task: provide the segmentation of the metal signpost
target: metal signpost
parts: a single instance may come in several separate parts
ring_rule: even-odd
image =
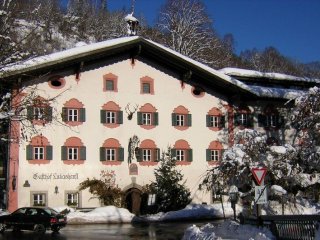
[[[259,216],[259,212],[260,208],[259,205],[262,204],[266,204],[267,202],[267,187],[268,186],[264,185],[264,178],[266,174],[267,170],[267,168],[252,168],[251,171],[254,178],[256,184],[254,184],[255,188],[255,203],[257,211],[257,217]]]

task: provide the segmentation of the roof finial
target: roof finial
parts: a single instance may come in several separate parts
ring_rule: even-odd
[[[133,15],[134,13],[134,8],[135,0],[132,0],[131,10],[132,10],[131,14],[129,14],[125,17],[125,21],[126,21],[128,25],[127,26],[128,30],[127,32],[129,36],[133,36],[136,35],[136,32],[139,22]]]

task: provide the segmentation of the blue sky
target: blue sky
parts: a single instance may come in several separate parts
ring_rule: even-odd
[[[304,63],[315,61],[320,61],[320,0],[203,0],[209,15],[213,20],[213,25],[218,34],[222,36],[228,33],[232,33],[235,40],[235,47],[237,54],[243,50],[256,48],[261,50],[268,46],[272,46],[278,49],[282,54],[286,56]],[[135,16],[137,17],[141,15],[145,16],[149,25],[154,23],[161,7],[166,1],[164,0],[135,0]],[[112,10],[120,10],[124,8],[129,11],[131,7],[132,0],[107,0],[109,9]]]

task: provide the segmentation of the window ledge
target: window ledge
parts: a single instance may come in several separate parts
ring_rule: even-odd
[[[219,161],[208,161],[208,165],[213,166],[218,166],[220,164]]]
[[[182,131],[186,130],[190,127],[188,126],[174,126],[175,129]]]
[[[207,127],[212,131],[219,131],[223,129],[224,128],[216,127]]]
[[[187,161],[176,161],[176,165],[191,165],[191,162]]]
[[[50,162],[50,160],[46,160],[42,159],[41,160],[35,159],[33,160],[28,160],[29,164],[49,164]]]
[[[83,122],[75,121],[67,121],[64,123],[70,126],[78,126],[83,124]]]
[[[108,128],[116,128],[120,126],[120,124],[114,123],[104,123],[103,125]]]
[[[152,161],[142,161],[144,162],[139,162],[139,165],[142,166],[155,166],[159,163],[158,162]]]
[[[116,166],[121,165],[122,161],[114,161],[104,160],[106,161],[101,161],[103,165],[114,166]]]
[[[85,160],[63,160],[63,163],[67,165],[79,165],[84,164]]]

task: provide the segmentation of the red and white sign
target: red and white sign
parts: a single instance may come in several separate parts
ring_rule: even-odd
[[[267,170],[267,168],[252,168],[251,171],[253,175],[253,176],[256,181],[258,185],[262,185],[261,184],[266,174]]]

